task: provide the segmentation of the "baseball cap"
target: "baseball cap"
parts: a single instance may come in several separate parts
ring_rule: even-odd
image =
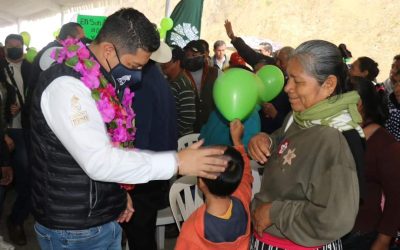
[[[167,44],[162,41],[160,41],[160,47],[155,51],[151,54],[150,59],[156,62],[161,63],[166,63],[170,61],[172,57],[172,53],[170,48]]]
[[[184,47],[184,51],[190,50],[194,52],[198,52],[202,54],[206,53],[201,41],[197,40],[193,40],[191,41]]]

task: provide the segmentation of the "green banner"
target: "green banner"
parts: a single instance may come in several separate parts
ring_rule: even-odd
[[[183,48],[190,40],[197,40],[200,38],[201,22],[203,7],[203,0],[181,0],[176,6],[173,11],[170,18],[172,18],[174,23],[174,27],[168,32],[165,40],[167,44],[172,45],[177,45]]]
[[[79,23],[83,27],[86,37],[92,40],[95,39],[98,33],[103,25],[106,18],[105,16],[96,16],[82,15],[78,15],[77,19],[77,23]]]

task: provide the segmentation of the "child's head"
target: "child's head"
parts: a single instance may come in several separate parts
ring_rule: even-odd
[[[226,151],[225,149],[224,156],[228,161],[228,165],[225,171],[218,176],[215,180],[200,178],[199,185],[200,188],[205,195],[207,195],[207,191],[211,194],[216,196],[223,197],[229,196],[236,190],[240,183],[242,178],[244,167],[244,161],[241,155],[237,150],[230,146],[226,146]]]

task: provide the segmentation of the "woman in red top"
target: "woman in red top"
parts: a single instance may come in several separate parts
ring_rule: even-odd
[[[400,144],[383,126],[387,116],[387,111],[385,106],[382,102],[383,98],[377,91],[373,83],[369,80],[358,77],[352,77],[348,87],[352,90],[357,90],[361,98],[358,108],[363,120],[362,126],[366,137],[365,168],[366,188],[366,196],[363,202],[361,203],[354,227],[351,233],[343,238],[343,249],[348,250],[389,249],[392,238],[396,236],[400,223],[400,181]],[[381,202],[384,194],[384,203]]]

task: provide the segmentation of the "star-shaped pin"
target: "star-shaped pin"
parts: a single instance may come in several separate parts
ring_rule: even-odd
[[[295,152],[294,154],[295,150],[296,149],[291,150],[293,149],[289,149],[285,156],[283,158],[284,160],[283,165],[287,164],[290,165],[291,165],[292,161],[292,158],[293,160],[296,156]]]

